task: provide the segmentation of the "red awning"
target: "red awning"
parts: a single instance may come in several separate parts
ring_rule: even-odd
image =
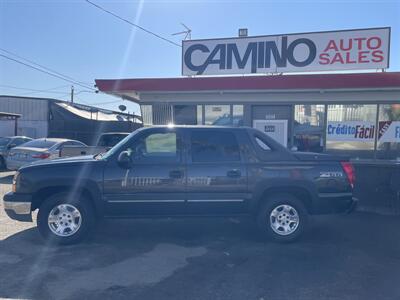
[[[286,75],[264,76],[243,76],[220,77],[203,77],[159,78],[137,79],[97,79],[96,84],[99,90],[108,93],[128,92],[139,92],[186,91],[233,90],[279,90],[302,89],[328,89],[383,88],[400,87],[400,72],[380,72],[378,73],[331,74]]]

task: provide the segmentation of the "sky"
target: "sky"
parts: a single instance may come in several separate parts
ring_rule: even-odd
[[[61,0],[44,1],[38,0],[0,0],[0,54],[19,59],[1,50],[6,50],[70,77],[86,86],[92,87],[96,79],[167,77],[181,77],[181,48],[157,38],[113,17],[94,7],[84,0],[65,1]],[[111,1],[91,0],[114,13],[179,44],[183,36],[175,36],[171,34],[184,30],[182,22],[192,29],[192,39],[227,37],[235,37],[239,28],[248,28],[249,36],[362,28],[391,26],[390,67],[387,71],[400,71],[400,0],[340,0],[325,0],[313,1],[291,0],[262,1],[242,0],[198,0],[186,1],[141,0]],[[12,95],[56,98],[69,101],[70,97],[71,83],[25,67],[0,56],[0,95]],[[125,104],[130,112],[138,112],[138,105],[101,93],[95,94],[87,88],[75,84],[75,102],[116,110],[120,104]]]

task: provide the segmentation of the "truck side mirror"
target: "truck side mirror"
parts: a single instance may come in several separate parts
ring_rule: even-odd
[[[122,151],[119,155],[117,160],[118,164],[121,168],[128,169],[130,169],[132,165],[132,162],[130,153],[127,151]]]

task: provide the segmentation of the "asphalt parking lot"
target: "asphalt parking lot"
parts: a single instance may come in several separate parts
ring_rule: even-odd
[[[399,299],[400,295],[400,217],[359,213],[314,218],[307,233],[300,242],[283,245],[265,241],[255,232],[253,223],[246,219],[228,219],[130,220],[108,221],[101,224],[96,235],[89,241],[79,245],[59,247],[46,246],[41,239],[33,223],[21,223],[10,220],[4,213],[0,203],[0,298],[57,299],[116,299],[334,299]],[[2,172],[0,176],[0,196],[11,189],[12,173]]]

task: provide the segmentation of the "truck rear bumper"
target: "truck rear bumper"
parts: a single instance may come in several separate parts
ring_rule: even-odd
[[[4,209],[7,215],[12,219],[25,222],[32,222],[31,207],[31,199],[30,195],[17,194],[10,192],[5,195],[3,199],[3,203]]]
[[[325,193],[323,194],[319,194],[319,198],[315,204],[314,202],[313,213],[316,214],[324,214],[345,213],[350,213],[354,211],[358,203],[358,199],[354,198],[351,193]]]

